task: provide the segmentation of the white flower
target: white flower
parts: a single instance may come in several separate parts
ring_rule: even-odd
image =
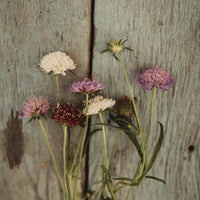
[[[91,115],[98,114],[100,112],[104,111],[105,109],[113,107],[115,103],[116,102],[112,99],[103,98],[103,96],[97,96],[89,100],[89,103],[87,115]]]
[[[65,76],[66,75],[65,71],[75,69],[76,67],[73,60],[68,56],[64,53],[59,51],[51,53],[48,53],[50,54],[44,56],[41,61],[40,64],[40,68],[41,66],[42,70],[47,72],[48,73],[52,71],[55,73],[53,74],[61,74]]]

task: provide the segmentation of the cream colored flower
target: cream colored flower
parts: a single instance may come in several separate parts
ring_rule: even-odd
[[[89,100],[89,103],[88,110],[87,114],[90,115],[98,114],[100,112],[104,111],[105,109],[113,107],[115,103],[116,102],[112,99],[103,98],[103,96],[97,96]]]
[[[40,63],[40,68],[41,66],[42,70],[47,72],[48,73],[52,71],[55,73],[53,74],[61,74],[65,76],[67,74],[65,73],[67,70],[71,70],[76,68],[76,67],[73,60],[68,56],[64,53],[59,51],[51,53],[48,53],[50,54],[44,56],[42,59]]]

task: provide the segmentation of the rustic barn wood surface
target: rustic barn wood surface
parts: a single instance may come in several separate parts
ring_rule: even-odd
[[[159,131],[156,121],[163,122],[165,134],[164,142],[155,164],[149,174],[158,176],[166,181],[166,185],[149,179],[144,181],[139,187],[134,187],[130,199],[135,200],[200,200],[200,149],[199,145],[200,113],[199,105],[200,91],[200,0],[194,0],[126,0],[122,1],[90,0],[68,0],[34,0],[0,0],[0,7],[0,97],[0,130],[1,134],[0,151],[0,200],[51,200],[64,199],[55,172],[46,143],[37,121],[27,124],[25,120],[18,120],[17,115],[27,97],[35,94],[49,97],[53,105],[56,105],[56,85],[54,75],[41,72],[38,66],[41,58],[48,53],[58,50],[67,52],[77,64],[76,75],[69,73],[60,79],[62,99],[77,104],[81,99],[75,95],[67,94],[66,90],[74,80],[81,80],[85,75],[100,80],[106,85],[103,95],[115,98],[129,94],[119,63],[109,53],[101,55],[101,51],[106,48],[105,43],[117,39],[128,39],[126,44],[134,50],[121,53],[125,64],[132,87],[143,128],[147,130],[151,94],[136,85],[137,73],[145,66],[161,66],[172,74],[176,81],[175,87],[165,92],[157,90],[154,110],[152,135],[149,144],[149,150],[151,150],[156,141]],[[79,190],[81,195],[84,188],[90,188],[94,191],[98,191],[101,174],[100,166],[103,161],[103,144],[102,133],[98,132],[92,139],[90,143],[88,158],[85,162],[89,162],[88,170],[83,166]],[[135,149],[125,135],[121,133],[111,172],[112,176],[132,176],[138,163],[138,156]],[[48,119],[44,124],[48,129],[50,140],[57,160],[62,168],[62,129]],[[112,129],[107,128],[108,158],[117,133]],[[118,199],[125,200],[127,191],[122,188]],[[74,146],[79,135],[79,129],[74,129],[74,142]],[[99,122],[99,118],[93,118],[91,123]],[[108,115],[104,114],[104,120],[108,119]],[[92,199],[97,199],[96,193]]]

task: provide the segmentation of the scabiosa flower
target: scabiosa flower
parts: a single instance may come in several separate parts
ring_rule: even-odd
[[[168,72],[163,70],[163,69],[155,67],[156,68],[144,69],[143,69],[139,75],[137,82],[138,85],[143,87],[146,90],[151,90],[154,86],[158,88],[160,88],[164,91],[166,91],[168,87],[174,87],[174,83],[175,81],[172,76]]]
[[[118,99],[117,99],[114,109],[118,114],[123,115],[127,117],[131,116],[133,114],[132,103],[131,99],[127,96],[122,96]]]
[[[75,93],[93,93],[100,90],[104,89],[105,86],[104,85],[102,82],[95,80],[91,80],[88,78],[86,78],[82,81],[74,82],[71,87],[70,87],[68,91]]]
[[[76,109],[74,105],[69,105],[67,104],[63,105],[59,105],[59,103],[57,107],[53,109],[53,119],[54,119],[58,122],[63,124],[67,124],[69,126],[77,126],[84,127],[85,118],[86,118],[84,114],[83,114],[77,109]]]
[[[125,47],[124,44],[127,40],[128,39],[124,40],[120,39],[122,40],[117,41],[117,40],[110,43],[107,43],[108,48],[102,51],[101,53],[104,53],[108,51],[112,52],[114,57],[118,60],[118,59],[115,54],[118,53],[119,53],[125,49],[130,50],[128,51],[132,51],[132,49],[128,47]]]
[[[65,76],[66,74],[65,72],[68,70],[72,70],[76,68],[76,67],[73,60],[68,56],[64,53],[59,51],[51,53],[48,53],[50,54],[44,56],[41,61],[40,64],[40,68],[41,66],[42,70],[47,72],[48,73],[52,71],[55,73],[53,74],[61,74]]]
[[[20,119],[30,117],[33,119],[39,119],[39,117],[47,113],[50,108],[50,104],[48,100],[46,98],[38,97],[34,97],[30,99],[25,103],[23,110],[20,113],[18,117]]]
[[[113,99],[103,98],[103,96],[97,96],[89,100],[88,110],[87,115],[91,115],[98,114],[98,113],[103,111],[109,108],[112,108],[114,106],[115,102]],[[86,111],[86,109],[84,109],[84,114]]]

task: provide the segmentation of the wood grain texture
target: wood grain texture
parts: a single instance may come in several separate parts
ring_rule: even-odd
[[[49,52],[58,51],[63,51],[68,53],[73,59],[78,67],[75,71],[77,77],[68,72],[66,77],[62,77],[60,81],[61,93],[64,101],[68,101],[72,103],[77,103],[81,100],[71,95],[67,95],[66,90],[70,85],[72,81],[81,77],[85,77],[89,64],[90,21],[90,0],[83,1],[77,0],[70,1],[60,0],[56,1],[48,0],[20,0],[12,1],[2,0],[0,3],[0,58],[1,62],[0,67],[1,71],[0,76],[0,103],[1,107],[0,112],[0,129],[1,133],[0,152],[0,200],[31,200],[35,199],[40,200],[63,199],[62,194],[45,140],[38,122],[35,122],[27,124],[26,120],[20,121],[17,118],[18,111],[22,109],[23,105],[27,98],[33,95],[37,95],[48,96],[55,107],[57,99],[56,92],[56,82],[53,74],[49,75],[41,72],[38,66],[41,58]],[[45,124],[46,128],[48,125],[49,136],[56,159],[62,168],[62,145],[63,141],[62,132],[62,128],[58,126],[49,119]],[[78,128],[73,131],[78,133]],[[78,137],[74,137],[75,143]]]
[[[122,52],[122,58],[125,64],[135,97],[137,98],[137,106],[139,110],[139,115],[145,130],[147,129],[151,95],[151,92],[147,92],[140,88],[136,85],[137,75],[140,69],[146,66],[156,65],[161,66],[172,74],[176,80],[175,88],[170,89],[166,92],[157,89],[153,120],[153,128],[149,148],[151,150],[156,141],[159,129],[155,122],[158,120],[163,123],[165,134],[164,143],[155,164],[148,175],[155,175],[166,180],[167,185],[157,182],[149,180],[145,180],[139,187],[134,187],[130,200],[181,200],[200,199],[200,163],[199,128],[200,114],[199,110],[200,88],[200,4],[198,0],[189,1],[191,0],[180,1],[172,0],[131,0],[117,1],[95,0],[95,42],[93,64],[93,79],[97,79],[102,80],[106,87],[103,95],[115,98],[128,94],[128,89],[122,72],[119,63],[109,54],[100,55],[101,51],[106,48],[105,42],[128,38],[127,45],[133,49],[133,52]],[[112,169],[112,175],[117,176],[132,177],[138,161],[138,156],[135,149],[125,135],[121,134],[119,144],[114,159],[114,163]],[[103,141],[101,131],[92,140],[90,146],[90,177],[89,182],[90,186],[94,191],[98,190],[101,177],[101,170],[99,166],[103,163]],[[116,133],[110,132],[107,128],[108,152],[109,157]],[[121,191],[118,199],[124,200],[126,196],[126,190]],[[188,147],[194,144],[194,151],[189,152]],[[103,116],[106,120],[107,115]],[[95,119],[94,123],[99,119]]]

